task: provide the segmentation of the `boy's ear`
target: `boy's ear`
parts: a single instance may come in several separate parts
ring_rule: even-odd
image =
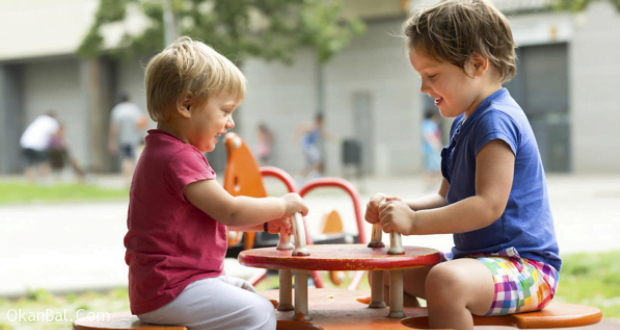
[[[176,111],[184,118],[189,118],[191,117],[191,113],[190,111],[192,104],[193,97],[191,93],[187,92],[185,95],[178,98],[176,106]]]
[[[479,77],[483,75],[487,71],[489,66],[489,62],[488,58],[483,56],[477,52],[473,52],[470,57],[470,68],[472,71],[472,75],[475,77]]]

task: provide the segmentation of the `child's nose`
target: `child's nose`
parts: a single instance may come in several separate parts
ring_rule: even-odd
[[[429,89],[425,81],[423,79],[422,82],[420,90],[423,93],[428,93]]]
[[[227,123],[227,128],[234,128],[235,126],[235,124],[233,118],[231,117]]]

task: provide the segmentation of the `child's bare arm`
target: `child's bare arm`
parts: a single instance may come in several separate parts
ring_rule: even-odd
[[[288,233],[292,234],[292,221],[290,217],[288,218],[283,218],[272,220],[267,222],[267,232],[272,234],[276,234],[281,232],[282,228],[285,228]],[[228,226],[228,230],[236,231],[251,232],[264,232],[265,228],[263,223],[259,225],[234,227],[236,226]]]
[[[255,226],[271,220],[277,219],[287,215],[291,215],[296,212],[300,212],[304,215],[308,213],[308,209],[298,194],[288,194],[280,198],[273,197],[261,198],[255,198],[243,196],[232,197],[216,180],[203,180],[189,184],[185,187],[184,192],[185,197],[195,206],[212,217],[215,220],[225,225],[234,227],[249,226]]]
[[[447,205],[445,199],[449,186],[448,182],[444,177],[438,193],[429,195],[413,200],[404,202],[410,209],[415,211],[442,207]],[[399,201],[403,202],[401,199],[395,196],[388,196],[382,193],[376,193],[367,204],[365,216],[365,220],[370,223],[377,223],[380,221],[379,214],[379,205],[383,200],[388,199],[394,201]]]
[[[512,186],[515,156],[509,146],[501,140],[493,140],[483,147],[476,157],[476,195],[447,206],[429,210],[411,211],[408,205],[402,202],[394,201],[385,204],[380,207],[379,216],[385,232],[395,230],[407,235],[414,234],[418,235],[468,232],[486,227],[498,219],[504,212]]]
[[[410,201],[406,201],[407,205],[413,210],[416,211],[430,209],[439,208],[447,205],[445,199],[449,186],[449,184],[445,178],[443,179],[438,192],[434,194],[427,195]]]

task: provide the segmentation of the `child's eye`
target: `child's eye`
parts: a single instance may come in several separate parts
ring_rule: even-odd
[[[427,75],[428,78],[432,80],[434,80],[434,79],[437,75],[438,74],[434,74],[430,75]]]

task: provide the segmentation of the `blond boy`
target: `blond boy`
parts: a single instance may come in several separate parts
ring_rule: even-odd
[[[231,115],[245,95],[245,78],[234,64],[205,44],[182,37],[153,58],[147,66],[145,76],[148,113],[157,124],[157,129],[148,131],[143,152],[137,164],[131,187],[128,217],[128,232],[125,237],[126,261],[129,266],[129,295],[132,312],[147,323],[184,325],[191,329],[275,329],[276,319],[272,303],[257,294],[251,285],[242,280],[225,276],[223,262],[227,247],[227,230],[279,232],[281,226],[290,230],[290,216],[296,212],[307,213],[308,209],[297,194],[288,194],[281,198],[266,198],[232,197],[215,180],[215,174],[202,153],[214,150],[218,138],[235,125]]]

